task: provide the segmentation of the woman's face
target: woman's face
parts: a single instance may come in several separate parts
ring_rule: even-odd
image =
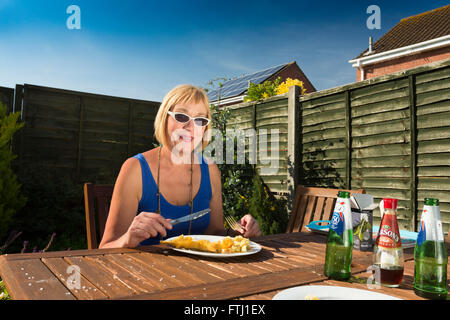
[[[194,120],[191,120],[186,123],[181,123],[175,120],[172,116],[168,114],[167,125],[168,135],[171,142],[173,151],[185,154],[189,154],[202,143],[202,138],[207,126],[202,127],[194,124]],[[185,103],[176,105],[169,111],[183,113],[192,117],[200,117],[207,118],[207,110],[205,105],[201,103]]]

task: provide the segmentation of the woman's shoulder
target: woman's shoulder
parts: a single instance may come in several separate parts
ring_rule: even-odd
[[[152,160],[154,156],[154,149],[152,149],[135,155],[126,159],[122,165],[122,170],[131,171],[140,170],[141,166],[139,158],[139,155],[143,156],[143,157],[149,164],[154,161]]]

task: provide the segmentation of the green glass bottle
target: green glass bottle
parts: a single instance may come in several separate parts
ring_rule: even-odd
[[[330,226],[327,238],[326,255],[324,269],[324,274],[331,279],[342,280],[346,280],[350,278],[351,272],[351,266],[353,242],[352,220],[350,202],[350,192],[339,191]]]
[[[415,262],[414,277],[414,291],[419,296],[430,299],[447,299],[447,293],[446,285],[447,277],[447,255],[439,208],[439,200],[432,198],[425,198],[425,204],[423,210],[419,227],[419,232],[414,253]]]

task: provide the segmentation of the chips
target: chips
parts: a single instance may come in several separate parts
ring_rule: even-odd
[[[161,243],[170,245],[176,248],[181,248],[202,251],[216,253],[232,253],[247,252],[250,248],[250,240],[241,236],[237,236],[233,238],[229,237],[230,236],[225,237],[221,240],[215,241],[215,242],[207,240],[193,240],[191,236],[180,235],[179,237],[173,240],[169,240],[161,241]]]

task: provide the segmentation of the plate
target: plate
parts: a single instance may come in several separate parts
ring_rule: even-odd
[[[226,253],[217,253],[200,251],[181,248],[177,248],[171,247],[171,249],[177,251],[190,254],[209,257],[219,258],[230,257],[244,256],[254,254],[261,251],[261,246],[254,242],[250,241],[250,250],[246,252]],[[225,238],[224,236],[204,235],[189,235],[195,240],[208,240],[214,242],[221,240]],[[178,236],[167,239],[165,239],[169,241],[174,240],[179,237]]]
[[[304,227],[309,231],[324,234],[328,234],[329,228],[330,227],[328,227],[331,222],[331,220],[315,220],[317,221],[313,221]]]
[[[330,220],[317,220],[312,222],[305,226],[307,230],[313,232],[323,234],[328,234],[329,228]],[[405,230],[400,230],[400,235],[402,243],[402,247],[405,249],[407,248],[411,248],[415,247],[415,245],[417,238],[418,234],[419,233]],[[380,227],[375,225],[372,227],[373,239],[375,241]]]
[[[305,297],[309,295],[316,297],[320,300],[402,300],[402,299],[384,294],[366,290],[335,286],[326,286],[314,285],[312,286],[300,286],[287,289],[276,294],[273,298],[273,300],[305,300]]]

